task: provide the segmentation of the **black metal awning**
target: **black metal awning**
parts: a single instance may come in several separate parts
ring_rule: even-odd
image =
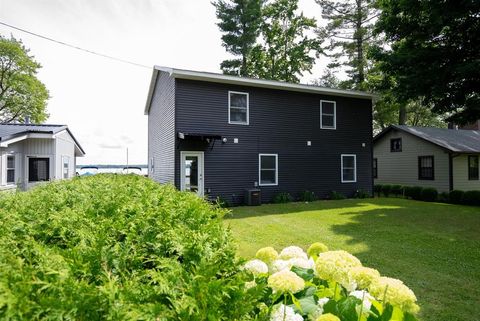
[[[199,133],[192,133],[178,132],[177,135],[179,142],[183,140],[193,140],[202,142],[208,144],[210,147],[210,149],[213,149],[216,140],[222,140],[222,136],[220,135],[213,134]],[[178,144],[177,147],[178,149]]]
[[[198,139],[208,141],[221,140],[222,138],[222,136],[213,134],[199,133],[190,133],[178,132],[177,136],[178,136],[179,139]]]

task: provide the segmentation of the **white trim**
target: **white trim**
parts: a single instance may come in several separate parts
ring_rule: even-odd
[[[228,91],[228,122],[229,124],[242,125],[249,125],[249,94],[248,92]],[[232,94],[246,95],[247,99],[246,102],[246,122],[231,121],[231,94]],[[235,108],[242,108],[244,107],[232,106]]]
[[[259,154],[258,163],[258,182],[259,186],[278,186],[278,170],[279,172],[278,163],[278,154],[273,154],[261,153]],[[261,157],[263,156],[274,156],[275,158],[275,183],[272,183],[262,184],[261,179]]]
[[[180,187],[181,191],[185,191],[185,184],[184,186],[185,178],[185,164],[184,160],[186,156],[198,156],[198,190],[197,194],[200,198],[204,196],[204,152],[196,151],[180,151]]]
[[[24,180],[27,185],[27,187],[35,184],[48,182],[53,181],[54,176],[52,176],[53,172],[55,172],[56,168],[53,155],[31,154],[29,154],[25,155],[24,171],[25,175]],[[49,160],[49,177],[48,181],[29,181],[29,158],[48,158]],[[53,166],[53,171],[52,168],[52,164]]]
[[[322,100],[320,100],[320,127],[321,129],[325,129],[336,130],[336,101]],[[323,108],[322,104],[325,102],[326,103],[333,103],[333,112],[334,110],[333,119],[333,127],[325,127],[324,128],[322,119],[323,113]],[[331,114],[324,114],[327,115],[331,116]]]
[[[5,185],[16,185],[17,177],[17,172],[18,174],[17,167],[17,159],[16,155],[11,153],[7,153],[5,159]],[[13,169],[14,173],[14,178],[13,182],[8,182],[8,171]],[[8,165],[8,157],[13,157],[14,166],[13,168],[9,168]]]
[[[145,115],[148,115],[150,108],[157,79],[158,72],[161,71],[168,73],[170,77],[184,79],[222,83],[236,85],[243,85],[256,87],[292,91],[319,94],[323,94],[336,96],[349,97],[373,100],[377,98],[377,95],[365,92],[349,90],[334,89],[312,85],[298,84],[289,83],[285,82],[250,78],[219,74],[216,73],[185,70],[161,66],[154,66],[144,111]]]
[[[341,154],[341,182],[344,183],[353,183],[357,182],[357,169],[356,154]],[[343,163],[343,157],[354,157],[354,180],[344,180],[343,173],[343,168],[344,170]]]

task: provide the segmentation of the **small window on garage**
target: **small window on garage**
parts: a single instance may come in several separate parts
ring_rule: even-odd
[[[418,179],[421,180],[434,180],[434,156],[419,156],[418,159]]]

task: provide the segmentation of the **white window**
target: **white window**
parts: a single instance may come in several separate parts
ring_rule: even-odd
[[[278,154],[259,154],[259,186],[271,186],[278,185]]]
[[[69,177],[69,157],[67,156],[62,156],[62,161],[63,165],[62,167],[63,173],[63,177],[64,179],[68,179]]]
[[[15,156],[13,155],[7,155],[7,184],[14,184],[15,182]]]
[[[357,178],[356,161],[356,155],[352,154],[342,154],[341,157],[341,182],[343,183],[356,182]]]
[[[229,107],[229,124],[234,124],[249,125],[249,95],[248,93],[229,91],[229,99],[228,103]]]
[[[320,103],[320,125],[321,129],[336,129],[336,103],[335,101],[331,101],[321,100]]]

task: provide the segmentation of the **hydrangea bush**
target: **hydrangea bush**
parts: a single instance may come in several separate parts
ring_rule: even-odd
[[[363,266],[359,259],[345,251],[329,251],[327,246],[321,243],[313,243],[305,253],[300,247],[294,246],[287,247],[279,253],[272,247],[268,247],[258,250],[255,259],[248,262],[244,266],[246,271],[250,272],[250,279],[245,290],[257,293],[261,296],[256,311],[259,319],[274,321],[385,321],[415,321],[419,307],[416,302],[415,294],[400,280],[382,276],[377,270]]]

